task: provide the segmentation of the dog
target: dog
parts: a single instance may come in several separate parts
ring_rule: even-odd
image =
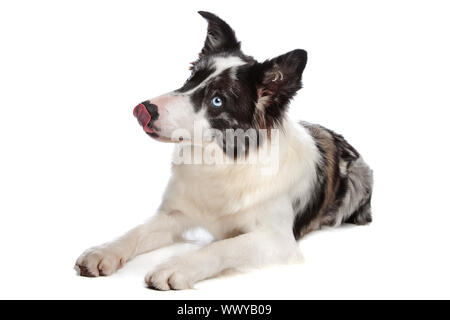
[[[323,226],[335,227],[345,223],[363,225],[372,222],[371,205],[373,173],[357,151],[340,135],[321,126],[305,122],[295,123],[287,117],[286,112],[290,101],[302,86],[302,74],[307,62],[307,51],[297,49],[261,63],[244,54],[232,28],[218,16],[200,10],[200,15],[207,20],[208,26],[206,40],[197,60],[192,65],[192,74],[179,89],[139,104],[132,111],[147,135],[159,141],[177,142],[171,178],[156,215],[147,222],[135,228],[116,240],[87,250],[77,259],[76,266],[82,276],[108,276],[138,255],[181,241],[186,231],[195,227],[202,227],[210,232],[215,240],[196,251],[170,259],[146,275],[145,281],[150,288],[162,290],[190,289],[196,282],[213,277],[227,270],[238,270],[296,261],[299,257],[297,241],[306,234]],[[205,163],[206,155],[214,160]]]

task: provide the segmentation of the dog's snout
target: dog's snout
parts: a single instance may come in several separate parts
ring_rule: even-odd
[[[158,107],[150,102],[149,100],[148,100],[141,103],[134,108],[133,113],[134,115],[137,119],[139,123],[143,128],[145,132],[150,133],[154,133],[154,131],[152,127],[152,122],[153,122],[158,119],[159,115],[158,111]]]

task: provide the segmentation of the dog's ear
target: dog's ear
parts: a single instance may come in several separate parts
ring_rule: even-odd
[[[199,11],[198,13],[207,20],[208,24],[207,35],[201,55],[205,55],[222,52],[240,50],[240,42],[237,41],[234,31],[231,28],[227,23],[212,13],[203,11]]]
[[[285,106],[302,86],[301,80],[303,71],[306,65],[307,59],[307,52],[304,50],[298,49],[266,61],[259,65],[259,76],[260,80],[257,89],[259,102],[261,103],[258,107],[268,107],[269,104],[275,107]]]

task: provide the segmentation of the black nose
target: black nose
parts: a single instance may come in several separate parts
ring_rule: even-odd
[[[155,121],[158,119],[159,115],[157,106],[153,104],[148,100],[141,103],[144,105],[151,117],[151,122]]]

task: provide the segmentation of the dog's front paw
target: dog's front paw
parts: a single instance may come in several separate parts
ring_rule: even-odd
[[[192,287],[194,280],[189,275],[186,268],[180,261],[176,260],[172,260],[159,266],[153,271],[148,273],[145,278],[146,284],[151,288],[159,290],[180,290],[193,288]]]
[[[125,259],[113,251],[113,250],[106,247],[101,246],[99,247],[94,247],[85,251],[77,260],[75,265],[78,270],[80,275],[90,277],[107,276],[112,274],[124,264]]]

